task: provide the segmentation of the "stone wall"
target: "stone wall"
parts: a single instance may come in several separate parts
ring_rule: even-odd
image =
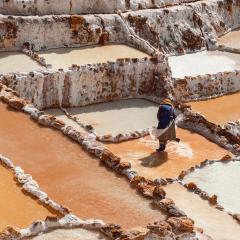
[[[215,44],[217,36],[221,35],[230,28],[235,28],[240,25],[240,5],[238,0],[215,0],[211,1],[200,1],[188,4],[162,9],[155,9],[124,13],[123,15],[130,25],[140,37],[150,42],[154,47],[171,54],[189,52],[206,48],[211,48],[211,46]]]
[[[105,0],[88,0],[90,1],[82,0],[53,0],[49,1],[43,0],[2,0],[0,3],[0,14],[19,15],[48,15],[55,14],[53,15],[68,14],[80,14],[103,13],[114,13],[119,10],[122,11],[133,10],[133,11],[141,9],[158,8],[174,5],[177,5],[182,3],[195,1],[197,0],[157,0],[153,1],[145,0],[113,0],[109,1]]]
[[[179,79],[173,79],[174,83],[173,84],[176,98],[181,101],[187,101],[212,98],[219,96],[240,91],[240,71],[238,70],[231,72],[222,72],[215,74],[211,74],[201,75],[194,77],[186,77],[182,79],[178,78]]]
[[[15,90],[22,98],[30,100],[40,109],[62,106],[62,107],[79,106],[118,99],[148,95],[153,96],[166,97],[171,91],[171,80],[169,67],[164,57],[160,56],[155,58],[133,59],[120,59],[115,62],[110,62],[101,64],[74,66],[70,70],[51,72],[53,71],[37,72],[32,72],[28,74],[20,73],[6,75],[2,75],[0,79],[3,83]]]
[[[133,39],[143,39],[151,44],[156,48],[164,52],[172,54],[194,51],[209,48],[215,45],[217,36],[221,35],[230,28],[235,28],[240,26],[240,7],[239,0],[214,0],[212,1],[202,1],[166,8],[142,10],[120,14],[78,15],[42,16],[43,17],[35,16],[29,17],[11,16],[11,17],[0,15],[0,50],[4,51],[9,50],[20,50],[23,44],[28,42],[34,45],[36,50],[72,46],[82,46],[108,42],[132,44]]]

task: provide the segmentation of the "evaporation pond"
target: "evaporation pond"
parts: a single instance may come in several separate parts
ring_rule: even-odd
[[[238,54],[224,52],[216,51],[201,51],[203,52],[192,53],[179,56],[169,56],[169,62],[172,72],[173,78],[183,78],[186,76],[191,76],[193,77],[198,75],[213,74],[220,72],[228,71],[232,71],[240,69],[240,55]]]
[[[239,225],[236,220],[234,220],[232,216],[228,215],[226,212],[220,211],[214,207],[209,205],[208,201],[201,199],[198,195],[188,191],[184,187],[177,183],[173,183],[175,184],[171,184],[164,188],[167,194],[167,197],[173,199],[175,203],[179,208],[185,212],[187,216],[195,221],[195,226],[203,229],[206,234],[211,236],[214,240],[235,240],[240,239],[240,229]]]
[[[66,69],[74,64],[80,65],[89,64],[104,63],[108,61],[115,61],[119,58],[139,58],[150,57],[147,54],[138,50],[125,45],[106,45],[104,46],[99,46],[80,48],[64,48],[56,49],[45,51],[40,52],[40,56],[45,58],[47,63],[52,65],[53,69],[57,70],[61,68]]]
[[[166,151],[158,154],[155,149],[159,147],[158,141],[153,140],[148,136],[140,139],[132,140],[116,144],[108,144],[107,146],[112,152],[126,161],[130,161],[133,169],[137,170],[141,175],[153,179],[159,177],[177,177],[180,173],[180,172],[198,164],[208,158],[214,159],[218,159],[222,157],[226,154],[226,150],[222,149],[217,145],[209,141],[205,138],[195,133],[191,133],[190,131],[177,128],[177,136],[181,139],[181,143],[171,142],[167,145]]]
[[[62,239],[67,240],[105,240],[109,239],[100,233],[88,230],[77,228],[75,229],[63,229],[55,230],[51,232],[47,233],[31,238],[33,240],[58,240]]]
[[[218,197],[218,202],[226,209],[234,213],[240,213],[240,162],[235,161],[233,162],[228,162],[226,163],[220,162],[205,166],[204,168],[198,169],[188,175],[184,178],[184,182],[195,182],[201,189],[205,191],[211,195],[216,194]]]
[[[21,187],[17,185],[17,183],[14,179],[14,174],[8,170],[0,164],[0,224],[0,232],[8,226],[13,226],[21,228],[24,228],[28,226],[33,222],[37,220],[44,220],[48,216],[53,216],[53,214],[46,208],[39,204],[38,204],[37,200],[32,199],[30,196],[26,195],[22,192]]]
[[[10,73],[19,72],[28,72],[40,70],[44,69],[46,69],[28,56],[22,53],[16,52],[0,52],[0,74]]]
[[[231,48],[240,49],[240,30],[238,29],[235,30],[230,32],[226,34],[218,39],[218,44],[223,45],[224,45]]]
[[[75,108],[71,108],[67,109],[69,113],[79,118],[82,123],[93,126],[97,133],[101,135],[108,134],[116,135],[120,133],[127,133],[148,128],[157,125],[157,117],[158,105],[148,101],[139,99],[130,99],[128,100],[123,100],[91,105],[85,107]]]
[[[101,219],[106,222],[117,223],[126,228],[136,227],[140,225],[145,226],[150,222],[160,219],[165,219],[166,215],[160,211],[151,207],[151,202],[136,193],[136,192],[124,178],[117,175],[112,171],[101,165],[99,160],[91,156],[82,149],[81,146],[75,143],[61,133],[52,129],[41,127],[36,123],[30,120],[29,116],[19,112],[9,111],[4,104],[0,104],[0,152],[8,157],[25,170],[25,172],[31,174],[35,180],[39,183],[41,189],[48,193],[49,197],[55,201],[71,209],[75,215],[82,219],[90,218],[93,219]]]
[[[207,119],[209,121],[218,124],[223,124],[228,122],[229,121],[235,121],[240,120],[240,93],[236,93],[236,94],[227,95],[213,99],[206,100],[202,101],[192,102],[188,103],[195,112],[199,112],[203,114]]]

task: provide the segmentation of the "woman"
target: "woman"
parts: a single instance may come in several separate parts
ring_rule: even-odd
[[[165,150],[167,142],[170,141],[175,141],[179,142],[181,140],[177,138],[176,137],[175,121],[176,116],[174,108],[170,99],[164,99],[162,103],[159,108],[157,116],[159,122],[158,125],[156,132],[156,136],[159,141],[159,148],[155,151],[161,152]]]

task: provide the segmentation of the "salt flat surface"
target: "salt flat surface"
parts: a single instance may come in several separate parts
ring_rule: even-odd
[[[144,138],[129,141],[116,144],[108,144],[107,146],[112,152],[126,161],[130,161],[133,168],[134,169],[141,173],[139,174],[152,179],[159,177],[177,177],[183,169],[185,170],[209,158],[218,159],[222,157],[226,154],[226,150],[222,149],[217,145],[209,141],[205,138],[198,134],[185,130],[178,128],[177,131],[177,137],[181,139],[181,143],[174,142],[170,142],[167,146],[166,151],[158,154],[155,150],[159,147],[158,141],[153,140],[148,136]]]
[[[183,78],[186,76],[194,76],[208,74],[212,74],[225,71],[231,71],[235,70],[240,69],[240,55],[231,53],[216,51],[204,51],[200,52],[178,56],[169,56],[169,62],[172,72],[174,78]]]
[[[72,64],[82,65],[87,64],[101,63],[109,61],[115,61],[119,58],[140,58],[149,57],[149,55],[136,49],[130,47],[125,45],[115,44],[117,45],[109,45],[99,46],[80,48],[64,48],[56,49],[40,52],[40,56],[44,57],[48,64],[52,64],[53,69],[57,70],[61,68],[65,69],[72,66]]]
[[[230,32],[223,36],[218,39],[218,44],[225,45],[225,46],[237,49],[240,49],[240,29],[236,29],[236,30]]]
[[[240,196],[240,162],[230,162],[228,163],[216,163],[212,165],[199,169],[191,173],[185,177],[184,182],[195,182],[202,190],[206,191],[210,194],[216,194],[218,197],[218,202],[228,210],[235,213],[240,213],[240,200],[239,202]]]
[[[235,121],[240,120],[240,93],[236,93],[236,94],[227,95],[213,99],[206,100],[202,101],[192,102],[187,103],[192,107],[193,111],[199,112],[201,113],[210,121],[217,124],[224,124],[228,122],[229,121]]]
[[[97,232],[77,228],[77,229],[68,230],[64,229],[56,230],[49,233],[48,233],[31,238],[33,240],[61,240],[59,239],[66,240],[106,240],[107,238],[101,234]]]
[[[28,72],[40,70],[45,68],[32,59],[26,55],[22,53],[16,52],[0,52],[0,74],[16,72]]]
[[[174,199],[175,204],[182,210],[186,213],[188,217],[192,218],[195,222],[195,226],[199,227],[204,229],[204,233],[211,236],[213,239],[220,240],[235,240],[240,239],[240,229],[239,225],[230,215],[215,208],[210,206],[208,202],[202,199],[196,194],[190,192],[178,183],[173,183],[175,184],[171,184],[164,188],[167,194],[167,197]]]
[[[158,105],[148,101],[139,99],[131,99],[127,100],[123,100],[91,105],[85,107],[75,108],[69,108],[68,112],[73,115],[79,117],[80,121],[86,124],[90,124],[94,127],[98,134],[111,134],[116,135],[120,133],[126,133],[137,130],[145,129],[149,127],[156,126],[157,122],[157,117]]]

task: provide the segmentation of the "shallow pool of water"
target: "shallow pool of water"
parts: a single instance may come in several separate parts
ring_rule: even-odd
[[[148,223],[160,219],[165,219],[166,215],[152,208],[149,201],[136,194],[135,190],[131,189],[130,185],[126,180],[105,167],[100,165],[99,160],[89,155],[77,144],[71,141],[61,133],[52,129],[41,127],[34,122],[26,115],[22,113],[7,110],[5,105],[0,102],[0,152],[10,158],[28,173],[32,174],[34,179],[38,182],[42,190],[46,192],[55,201],[66,206],[73,210],[73,213],[83,219],[88,218],[102,219],[106,222],[112,222],[120,224],[125,227],[129,228],[141,225],[145,226]]]
[[[40,56],[45,58],[47,63],[52,65],[53,69],[57,70],[61,68],[65,69],[72,66],[72,64],[82,65],[87,64],[103,63],[109,61],[115,61],[119,58],[139,58],[150,57],[147,54],[138,50],[125,45],[106,45],[104,46],[98,46],[82,48],[64,48],[56,49],[40,52]]]
[[[24,228],[28,226],[33,222],[37,220],[44,220],[48,216],[52,216],[53,214],[49,212],[46,208],[37,203],[37,201],[32,199],[31,197],[26,195],[22,192],[21,187],[19,187],[14,179],[14,175],[10,171],[6,169],[0,164],[0,223],[0,231],[4,229],[9,225],[21,228]]]
[[[31,238],[33,240],[57,240],[61,239],[68,240],[94,240],[107,239],[106,237],[101,234],[97,232],[87,230],[83,229],[69,229],[71,230],[63,229],[59,229],[61,230],[57,230],[47,233]]]
[[[218,44],[225,45],[225,46],[237,49],[240,49],[240,30],[238,29],[235,30],[230,32],[223,36],[218,39]]]
[[[201,112],[209,121],[218,124],[224,124],[228,122],[229,121],[233,121],[240,120],[240,93],[236,93],[236,94],[227,95],[213,99],[188,103],[192,108],[193,110],[197,112]]]
[[[171,142],[167,145],[166,151],[162,153],[158,153],[154,150],[158,148],[158,141],[152,140],[149,136],[141,139],[133,140],[117,144],[108,144],[107,147],[114,153],[119,156],[123,159],[131,162],[133,168],[137,170],[141,175],[151,178],[164,177],[177,177],[180,173],[180,172],[198,164],[208,158],[213,159],[218,159],[226,154],[226,150],[222,149],[217,145],[209,141],[205,138],[195,133],[192,133],[189,131],[178,128],[177,131],[177,136],[181,139],[181,143]]]
[[[213,207],[211,207],[207,201],[203,200],[197,195],[187,191],[185,188],[177,183],[174,183],[164,188],[167,194],[167,197],[172,198],[178,207],[186,213],[188,217],[192,218],[195,222],[195,226],[199,227],[204,229],[204,233],[211,236],[213,239],[220,240],[235,240],[240,239],[240,229],[239,225],[231,216],[224,212],[220,211]]]
[[[224,163],[220,162],[212,165],[207,166],[201,169],[198,169],[185,177],[184,182],[194,182],[202,189],[206,191],[210,194],[216,194],[218,197],[218,202],[228,210],[234,213],[240,213],[240,201],[239,203],[240,195],[240,162],[234,162]]]
[[[80,121],[86,124],[90,124],[94,127],[98,134],[111,134],[116,135],[120,133],[127,133],[131,131],[146,129],[147,128],[157,124],[157,120],[156,118],[158,109],[158,105],[148,101],[139,99],[130,99],[128,100],[114,101],[112,102],[97,104],[79,108],[72,108],[68,109],[68,112],[73,115],[79,117]]]
[[[45,69],[45,68],[29,57],[22,53],[16,52],[0,52],[0,74],[10,73],[17,72],[28,72],[40,70]]]
[[[172,72],[174,78],[183,78],[186,76],[195,76],[199,75],[212,74],[225,71],[232,71],[240,69],[240,55],[231,53],[216,51],[204,51],[200,52],[178,56],[173,56],[169,57],[169,62]]]

